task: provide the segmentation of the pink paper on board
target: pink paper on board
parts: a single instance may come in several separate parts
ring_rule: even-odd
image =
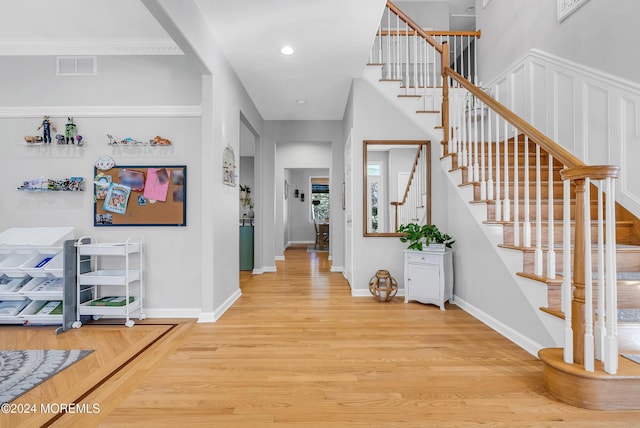
[[[144,191],[144,198],[160,201],[166,201],[170,180],[170,170],[163,168],[148,168]]]

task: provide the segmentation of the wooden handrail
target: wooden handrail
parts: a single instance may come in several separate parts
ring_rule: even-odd
[[[430,35],[422,29],[412,20],[408,17],[394,5],[391,1],[387,1],[387,5],[391,11],[392,11],[402,20],[406,23],[421,36],[440,53],[442,53],[442,45],[439,43]]]
[[[580,179],[588,178],[596,180],[601,180],[607,178],[618,178],[619,174],[619,167],[610,165],[587,165],[580,167],[560,170],[560,172],[562,179],[568,179],[574,181]]]
[[[444,72],[468,91],[488,106],[505,120],[516,128],[526,136],[562,163],[569,168],[577,168],[586,166],[582,161],[527,122],[463,77],[449,66],[444,66]]]
[[[432,36],[475,36],[476,38],[480,38],[481,30],[475,31],[433,31],[429,30],[425,33]],[[376,36],[414,36],[417,32],[414,30],[404,31],[406,30],[379,30]]]

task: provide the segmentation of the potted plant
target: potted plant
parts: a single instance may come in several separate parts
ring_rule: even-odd
[[[451,248],[455,241],[447,234],[441,232],[436,225],[421,225],[414,223],[409,223],[405,225],[401,225],[398,229],[398,232],[405,234],[399,239],[404,243],[409,243],[408,249],[422,251],[425,246],[431,250],[444,251],[448,248]]]

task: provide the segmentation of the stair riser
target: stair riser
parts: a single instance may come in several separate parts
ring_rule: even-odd
[[[616,239],[618,244],[629,244],[633,243],[631,226],[627,224],[616,227]],[[503,228],[503,243],[509,245],[514,245],[514,232],[515,228],[513,224],[505,224]],[[561,244],[564,240],[564,229],[562,224],[554,223],[553,228],[554,244]],[[544,222],[541,227],[542,243],[545,246],[548,242],[549,227],[547,222]],[[537,244],[536,234],[537,226],[536,222],[531,222],[530,230],[532,247]],[[524,224],[520,222],[518,227],[520,239],[519,245],[523,245],[524,229]],[[594,224],[591,228],[592,237],[597,237],[598,227]],[[572,223],[571,230],[571,241],[575,236],[575,228]]]
[[[553,197],[561,200],[563,195],[563,183],[554,183],[553,190]],[[479,183],[473,183],[474,193],[474,200],[478,201],[482,200],[481,187]],[[549,188],[546,183],[542,183],[540,187],[541,199],[547,199],[549,194]],[[515,195],[514,190],[515,186],[512,183],[509,187],[509,194],[508,192],[509,199],[513,199]],[[519,198],[523,198],[525,186],[523,185],[518,185],[519,193]],[[530,188],[530,198],[534,198],[536,194],[534,188]],[[500,189],[500,196],[504,198],[504,187],[501,182]],[[570,194],[571,199],[575,198],[575,192],[572,190]],[[497,186],[494,186],[494,194],[498,194],[496,190]],[[490,188],[487,185],[487,190]]]
[[[467,183],[472,181],[472,167],[462,167],[462,182]],[[528,177],[531,183],[534,184],[537,176],[536,168],[530,165]],[[541,169],[540,177],[542,182],[548,181],[548,170],[546,167]],[[518,179],[524,182],[525,172],[524,168],[518,168]],[[561,181],[560,170],[554,170],[553,177],[553,181]],[[513,165],[508,168],[510,181],[514,178]],[[491,175],[494,180],[496,176],[495,167],[491,167]],[[505,169],[501,166],[500,171],[501,182],[504,178],[504,173]],[[485,180],[488,180],[489,176],[489,170],[485,169]],[[481,169],[479,170],[481,175]]]
[[[563,205],[558,203],[553,205],[553,218],[556,220],[563,220]],[[487,219],[491,221],[495,220],[495,204],[490,202],[487,206]],[[541,219],[546,221],[549,217],[548,212],[548,205],[546,201],[543,201],[541,207]],[[537,218],[536,215],[535,202],[532,202],[529,213],[531,222]],[[598,210],[596,204],[592,203],[591,206],[591,212],[590,214],[592,218],[596,218]],[[523,221],[524,219],[524,206],[521,202],[519,205],[519,219]],[[575,219],[574,205],[570,205],[570,218]],[[514,208],[513,201],[510,205],[510,210],[513,216]]]
[[[635,272],[640,271],[640,250],[636,252],[622,252],[618,251],[616,257],[616,267],[619,272]],[[528,251],[523,253],[523,261],[524,267],[523,272],[529,274],[535,274],[535,255],[533,251]],[[555,249],[556,267],[556,272],[561,272],[563,268],[563,253],[561,249]],[[543,248],[543,272],[547,272],[547,252]],[[592,252],[593,271],[597,271],[597,251]]]

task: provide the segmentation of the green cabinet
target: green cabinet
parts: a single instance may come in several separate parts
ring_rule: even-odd
[[[239,247],[240,255],[240,270],[248,270],[252,271],[254,267],[254,226],[240,226],[240,243]]]

